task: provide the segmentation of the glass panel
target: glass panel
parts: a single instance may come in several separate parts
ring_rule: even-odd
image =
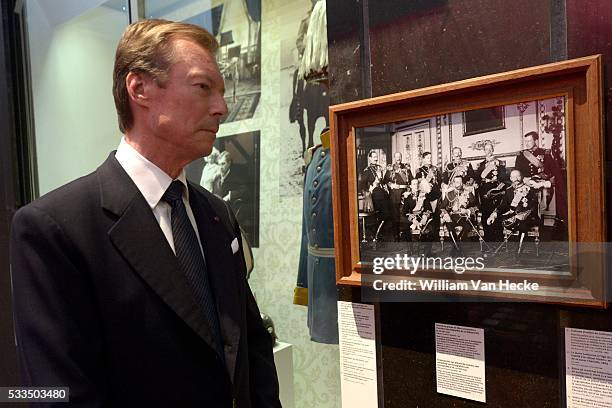
[[[107,1],[100,6],[100,1],[64,2],[51,2],[40,0],[27,1],[27,18],[35,124],[38,174],[41,195],[77,177],[93,171],[119,143],[120,137],[112,93],[112,72],[116,45],[128,22],[127,3],[120,0]]]
[[[561,96],[543,100],[535,100],[478,110],[496,115],[473,115],[479,111],[457,112],[357,129],[356,147],[359,235],[361,239],[360,260],[372,263],[375,257],[418,256],[424,255],[439,258],[459,255],[476,258],[484,255],[486,270],[528,270],[532,273],[567,273],[569,260],[567,221],[567,193],[565,125],[565,99]],[[471,116],[485,119],[486,129],[470,130],[464,121]],[[504,126],[489,126],[491,117],[499,121]]]

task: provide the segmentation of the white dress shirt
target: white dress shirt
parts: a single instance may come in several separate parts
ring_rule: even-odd
[[[172,250],[176,253],[173,239],[171,221],[171,206],[161,199],[167,189],[173,181],[170,176],[143,156],[122,138],[116,152],[115,157],[133,181],[149,205],[158,223]],[[188,217],[196,233],[200,248],[202,251],[202,245],[193,213],[189,203],[189,191],[187,185],[185,173],[183,169],[177,179],[183,183],[185,187],[183,194],[183,202],[185,206]]]

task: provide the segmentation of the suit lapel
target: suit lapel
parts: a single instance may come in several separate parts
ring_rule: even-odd
[[[230,374],[230,378],[234,378],[236,359],[240,335],[240,304],[237,296],[239,285],[234,259],[237,255],[232,253],[231,242],[235,237],[232,232],[228,230],[209,202],[207,198],[190,186],[190,204],[195,217],[204,251],[210,281],[214,291],[217,309],[219,316],[222,336],[226,345],[225,354],[227,367]]]
[[[136,186],[115,158],[113,151],[108,159],[97,170],[101,193],[101,206],[119,217],[108,233],[111,240],[116,248],[139,275],[179,317],[214,349],[214,342],[210,327],[194,298],[186,278],[180,269],[178,262],[148,204]]]

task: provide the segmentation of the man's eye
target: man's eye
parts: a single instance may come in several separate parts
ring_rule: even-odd
[[[209,86],[205,84],[200,83],[196,85],[201,89],[206,90],[210,89],[210,87]]]

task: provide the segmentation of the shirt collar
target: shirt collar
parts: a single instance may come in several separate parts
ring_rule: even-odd
[[[157,166],[143,156],[122,137],[121,141],[117,149],[115,156],[116,158],[135,184],[151,208],[155,208],[160,201],[163,195],[172,182],[172,178]],[[185,172],[183,169],[177,179],[187,187]],[[184,198],[189,199],[188,188],[184,189]]]

